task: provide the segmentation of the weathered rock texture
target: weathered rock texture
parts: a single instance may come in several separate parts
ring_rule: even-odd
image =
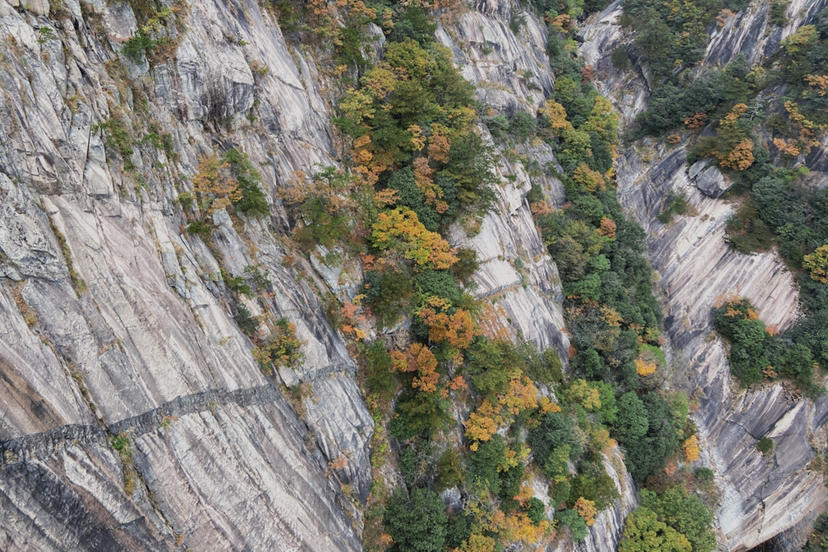
[[[331,292],[343,298],[355,293],[359,268],[327,265],[319,254],[307,262],[286,248],[287,216],[276,197],[297,171],[338,164],[329,104],[334,83],[311,56],[286,43],[275,20],[253,0],[182,3],[181,23],[170,26],[179,43],[169,58],[137,62],[123,55],[123,44],[137,31],[138,19],[126,3],[68,0],[61,2],[0,0],[0,252],[0,371],[2,375],[0,493],[3,511],[0,546],[4,550],[200,549],[221,550],[359,550],[359,503],[371,484],[367,444],[373,428],[355,381],[355,365],[317,298]],[[557,269],[543,247],[525,200],[530,180],[521,163],[500,165],[499,174],[510,177],[498,191],[497,207],[471,240],[458,229],[454,243],[475,247],[483,261],[475,292],[496,302],[497,325],[511,336],[566,350]],[[543,24],[532,17],[520,38],[507,29],[511,2],[485,3],[439,31],[468,77],[478,84],[481,98],[498,111],[535,110],[554,82],[545,62]],[[220,210],[210,245],[183,230],[187,221],[176,198],[193,190],[189,181],[202,157],[231,147],[242,149],[260,169],[273,216],[258,220],[232,219]],[[272,379],[264,377],[252,356],[252,345],[233,322],[237,309],[223,278],[241,275],[254,265],[270,280],[259,300],[240,299],[252,314],[290,319],[303,343],[304,361]],[[634,503],[634,489],[615,452],[607,461],[624,494],[618,509],[602,515],[584,550],[612,549],[624,516]],[[555,161],[547,148],[524,150],[544,163]],[[549,180],[543,186],[560,199],[560,183]],[[153,146],[167,132],[170,147]],[[126,144],[118,141],[117,131],[127,132]]]
[[[352,496],[340,492],[340,482],[350,484],[355,498],[366,497],[371,482],[367,446],[373,424],[361,400],[345,345],[326,319],[317,296],[321,285],[305,262],[285,262],[283,211],[274,198],[273,218],[243,222],[216,215],[217,230],[211,247],[182,229],[186,222],[175,199],[191,188],[185,177],[193,174],[200,157],[235,146],[247,152],[261,172],[269,196],[297,170],[313,173],[314,165],[334,163],[330,112],[320,93],[322,80],[312,60],[288,48],[275,21],[254,1],[193,3],[187,7],[180,44],[172,61],[134,63],[119,53],[137,22],[127,4],[68,0],[58,13],[31,1],[19,7],[0,0],[0,114],[0,160],[2,280],[0,284],[0,371],[3,383],[0,429],[4,452],[0,481],[3,504],[0,545],[5,550],[200,549],[223,550],[358,550],[360,520],[346,516]],[[235,276],[254,264],[270,279],[268,299],[247,305],[254,315],[266,312],[295,322],[306,359],[280,376],[286,385],[294,387],[305,414],[303,422],[252,358],[250,341],[237,329],[221,270]],[[100,123],[120,119],[131,134],[134,153],[123,152],[139,170],[126,171]],[[131,455],[122,460],[107,441],[121,431],[129,438]],[[140,139],[149,133],[171,133],[171,152]],[[327,463],[342,456],[347,465],[334,476]],[[125,490],[125,474],[136,490]]]
[[[525,195],[533,183],[542,187],[549,197],[563,203],[564,191],[560,182],[543,174],[529,175],[520,161],[508,162],[508,155],[501,155],[498,171],[505,179],[498,192],[499,208],[485,219],[480,233],[472,239],[459,242],[475,249],[483,262],[475,278],[477,296],[497,298],[496,307],[502,320],[511,321],[505,327],[544,347],[557,346],[563,354],[568,346],[568,338],[563,334],[562,291],[556,266],[549,256],[534,224]],[[476,84],[478,99],[497,113],[512,114],[520,110],[534,114],[551,93],[554,80],[547,63],[545,26],[533,13],[521,11],[513,2],[505,0],[483,0],[475,3],[475,10],[465,11],[451,27],[438,29],[438,39],[451,49],[465,78]],[[624,465],[620,452],[616,447],[604,460],[605,469],[615,482],[621,497],[613,507],[599,514],[586,539],[575,546],[568,539],[555,543],[554,551],[601,552],[615,550],[623,528],[624,519],[637,503],[634,484]],[[518,152],[542,166],[556,161],[548,144],[527,144],[515,145]],[[516,34],[510,27],[513,11],[524,17],[525,23]],[[490,142],[502,153],[509,148],[490,138]]]
[[[718,198],[727,184],[716,169],[687,165],[684,144],[668,149],[645,139],[623,150],[617,166],[619,200],[647,231],[650,260],[659,277],[658,288],[664,298],[667,331],[677,359],[675,381],[700,400],[694,415],[723,496],[716,515],[720,546],[733,551],[750,549],[795,526],[802,532],[828,499],[821,475],[810,463],[825,444],[827,400],[809,401],[789,392],[781,383],[744,391],[730,380],[725,345],[712,332],[712,308],[717,301],[732,294],[746,297],[759,308],[761,320],[785,330],[799,315],[796,282],[775,253],[744,255],[730,249],[724,239],[724,227],[737,205]],[[766,32],[768,3],[756,1],[714,33],[704,63],[724,63],[740,53],[756,63],[773,53],[783,38],[810,21],[826,4],[825,0],[814,2],[791,2],[788,12],[790,23],[784,28]],[[627,126],[646,105],[648,93],[641,66],[622,75],[612,65],[609,54],[627,38],[617,23],[621,8],[616,1],[584,28],[583,55],[597,70],[598,87],[615,102]],[[684,193],[693,213],[678,217],[665,226],[656,219],[671,193]],[[769,458],[756,449],[757,440],[766,434],[774,439],[777,451]]]
[[[276,197],[297,170],[312,173],[318,165],[337,165],[329,102],[334,81],[311,56],[285,42],[275,20],[253,0],[208,0],[187,4],[174,57],[136,64],[120,52],[138,24],[127,4],[100,0],[0,0],[0,398],[0,504],[0,548],[7,550],[209,549],[214,550],[359,550],[359,503],[371,487],[367,444],[374,429],[355,382],[355,365],[317,298],[331,291],[343,298],[355,292],[359,269],[295,257],[286,247],[287,216]],[[821,436],[828,408],[788,397],[779,386],[741,394],[731,390],[722,344],[709,338],[711,305],[716,296],[733,292],[751,297],[766,321],[784,327],[796,316],[796,289],[778,259],[770,254],[748,257],[734,254],[722,243],[722,227],[733,206],[702,195],[687,177],[682,148],[672,152],[626,150],[618,168],[621,198],[650,233],[650,250],[667,302],[670,336],[682,359],[687,388],[703,390],[698,420],[725,495],[718,517],[722,541],[730,550],[743,549],[796,525],[826,496],[809,470],[808,430]],[[525,199],[531,180],[522,162],[502,160],[496,206],[473,239],[457,228],[452,241],[475,249],[483,263],[475,278],[477,295],[493,299],[499,330],[565,352],[560,285],[554,261],[546,253]],[[517,35],[509,27],[514,1],[480,0],[469,10],[438,28],[438,39],[451,48],[462,73],[477,85],[479,98],[497,113],[534,112],[555,82],[546,62],[544,24],[531,14]],[[259,220],[237,220],[218,212],[212,245],[186,232],[178,195],[189,191],[200,158],[233,146],[245,151],[261,172],[273,216]],[[264,299],[244,302],[252,314],[289,318],[303,343],[304,361],[270,379],[263,376],[233,319],[236,309],[221,275],[239,276],[253,264],[269,278]],[[760,59],[826,2],[791,1],[787,28],[764,35],[766,10],[756,5],[717,31],[706,57],[723,63],[741,49],[753,60]],[[608,8],[587,30],[583,51],[628,122],[646,105],[646,85],[639,76],[614,72],[607,56],[623,35],[613,22],[618,5]],[[614,550],[626,515],[635,505],[635,490],[616,449],[605,461],[623,496],[614,509],[601,513],[581,551]],[[684,188],[699,214],[665,227],[653,220],[667,192]],[[133,152],[120,150],[100,124],[120,119],[131,136]],[[788,454],[765,460],[753,450],[756,437],[769,433]],[[544,166],[555,161],[546,145],[521,144],[516,151]],[[550,177],[533,177],[554,199],[563,200],[561,184]],[[171,149],[157,148],[149,134],[170,133]],[[111,446],[116,434],[127,436],[129,453]]]

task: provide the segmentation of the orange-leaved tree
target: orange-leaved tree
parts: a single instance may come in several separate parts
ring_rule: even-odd
[[[435,343],[448,343],[451,347],[462,350],[467,349],[478,332],[470,313],[466,310],[458,308],[452,315],[442,311],[436,311],[430,305],[421,309],[418,313],[420,317],[429,328],[429,339]]]
[[[457,262],[457,258],[447,241],[442,238],[439,233],[427,230],[419,220],[415,212],[406,207],[400,207],[380,213],[377,222],[373,225],[371,240],[374,246],[381,250],[393,250],[398,252],[405,258],[413,261],[419,268],[447,269]]]
[[[436,369],[438,364],[437,360],[433,353],[425,346],[419,343],[412,343],[406,352],[396,351],[391,351],[392,363],[392,367],[395,371],[404,372],[418,372],[412,381],[412,387],[420,389],[425,392],[435,392],[437,389],[437,384],[440,376]]]
[[[206,204],[208,214],[215,212],[241,200],[243,196],[238,181],[231,175],[228,162],[212,154],[201,159],[197,171],[192,180],[195,192]]]

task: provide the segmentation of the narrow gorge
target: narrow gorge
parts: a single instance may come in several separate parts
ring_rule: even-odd
[[[825,99],[828,43],[828,0],[692,0],[597,0],[334,0],[0,0],[0,550],[602,551],[823,551],[828,537],[812,531],[827,503],[828,400],[822,390],[828,345],[825,313],[828,261],[823,219],[809,219],[815,236],[792,262],[789,228],[764,231],[761,247],[740,247],[759,223],[743,214],[759,183],[777,174],[825,213],[828,166]],[[746,324],[761,321],[761,339],[780,350],[802,350],[812,378],[786,372],[789,360],[756,365],[757,379],[746,386],[730,368],[740,345],[725,323],[740,317],[743,298]],[[696,50],[662,69],[640,38],[649,33],[629,14],[662,6],[680,15]],[[744,67],[715,106],[679,117],[683,90]],[[748,168],[709,145],[748,119],[734,143],[753,147]]]

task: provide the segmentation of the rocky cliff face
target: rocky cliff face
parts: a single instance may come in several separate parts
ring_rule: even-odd
[[[4,516],[0,529],[0,548],[7,550],[195,549],[360,550],[360,506],[371,485],[368,443],[374,427],[355,382],[355,365],[319,299],[330,292],[344,298],[355,294],[360,268],[316,256],[308,263],[286,246],[287,216],[276,196],[297,172],[338,164],[329,102],[336,82],[307,51],[286,43],[274,18],[253,0],[182,2],[169,31],[176,41],[175,55],[149,62],[124,56],[123,46],[139,25],[128,4],[93,1],[0,0],[0,376],[0,495]],[[823,447],[828,401],[804,402],[777,385],[748,393],[731,389],[723,345],[710,336],[710,307],[717,296],[733,292],[750,297],[766,321],[785,327],[797,316],[795,284],[775,255],[735,255],[721,239],[732,205],[703,195],[687,173],[684,150],[639,146],[624,151],[618,167],[619,196],[648,232],[651,260],[660,275],[670,338],[680,361],[676,380],[701,398],[696,416],[724,497],[717,517],[722,542],[729,550],[743,550],[804,522],[826,498],[820,476],[807,469],[815,447]],[[531,180],[523,164],[506,155],[500,164],[496,206],[473,239],[458,229],[452,244],[475,248],[482,262],[474,293],[492,300],[505,333],[566,351],[558,273],[536,230],[525,198]],[[518,33],[509,28],[516,3],[505,0],[477,0],[472,9],[444,21],[437,34],[494,113],[535,112],[555,82],[546,62],[544,24],[528,13]],[[189,232],[177,198],[188,191],[200,158],[232,146],[244,151],[261,171],[272,217],[240,221],[218,211],[211,245]],[[258,301],[242,299],[252,314],[290,319],[303,343],[304,362],[266,378],[252,357],[252,346],[233,320],[237,310],[221,275],[240,276],[253,266],[268,280]],[[759,61],[826,3],[793,0],[787,28],[764,34],[767,12],[757,3],[716,31],[706,56],[709,63],[722,63],[740,51]],[[621,37],[615,4],[585,29],[584,55],[598,70],[598,82],[629,122],[646,104],[646,82],[614,71],[607,57]],[[634,486],[615,449],[604,462],[622,495],[615,508],[601,513],[579,551],[613,551],[627,513],[636,505]],[[669,191],[685,189],[698,214],[665,226],[653,219]],[[523,144],[516,151],[544,165],[555,161],[547,145]],[[768,461],[754,450],[757,437],[773,435],[780,453]],[[562,186],[549,176],[539,182],[551,196],[563,200]],[[133,147],[119,147],[118,132],[126,132]],[[490,144],[500,145],[482,128]]]
[[[674,380],[699,400],[694,416],[709,454],[706,461],[715,471],[723,499],[716,514],[720,544],[728,550],[747,550],[797,525],[801,535],[828,499],[820,471],[810,463],[825,447],[827,399],[822,398],[815,402],[803,399],[779,383],[744,392],[731,382],[724,343],[711,332],[713,304],[727,294],[748,297],[759,309],[761,319],[784,330],[799,316],[796,283],[776,253],[745,255],[732,251],[724,241],[724,228],[735,207],[732,202],[716,198],[722,177],[717,170],[688,167],[683,143],[669,149],[645,140],[625,148],[617,166],[620,201],[647,231],[650,260],[658,274],[666,315],[666,325],[676,359]],[[791,2],[787,14],[790,22],[783,28],[769,29],[766,2],[754,2],[714,32],[702,65],[728,62],[740,53],[755,64],[773,53],[783,38],[811,21],[826,4],[819,2]],[[597,84],[614,102],[628,125],[646,105],[649,90],[640,69],[622,74],[613,67],[609,53],[626,38],[616,22],[621,10],[617,1],[593,19],[584,30],[583,55],[597,70]],[[693,212],[665,225],[656,219],[671,193],[685,193]],[[767,459],[755,447],[757,440],[766,434],[776,441],[776,453]],[[818,182],[826,176],[816,169],[813,179]]]
[[[333,164],[330,118],[313,60],[287,48],[275,21],[254,2],[198,2],[184,8],[176,57],[160,63],[133,62],[122,54],[123,41],[135,32],[136,19],[126,3],[66,1],[47,3],[11,3],[0,1],[0,42],[2,46],[0,158],[2,281],[2,412],[0,430],[4,453],[0,483],[4,515],[0,536],[3,549],[206,549],[359,550],[359,517],[345,515],[351,500],[367,494],[371,476],[366,445],[373,427],[354,380],[354,364],[327,320],[317,297],[324,285],[304,263],[289,264],[280,237],[284,216],[277,202],[271,220],[242,222],[219,216],[213,248],[186,232],[176,197],[188,189],[181,176],[192,175],[200,157],[215,151],[218,139],[246,151],[259,168],[269,196],[297,170],[312,172],[314,164]],[[240,276],[251,265],[266,274],[269,300],[247,305],[254,315],[266,312],[292,320],[304,345],[305,363],[280,375],[285,384],[300,389],[304,422],[253,361],[250,342],[235,325],[220,272]],[[111,132],[100,124],[115,120],[137,145],[118,159]],[[155,147],[141,137],[168,132],[169,148]],[[120,432],[128,439],[120,457],[107,440]],[[336,475],[326,465],[342,455],[347,463]]]
[[[126,3],[68,0],[61,2],[0,0],[0,110],[1,280],[0,290],[2,400],[0,486],[4,515],[0,536],[3,550],[156,549],[359,550],[359,503],[371,486],[367,446],[373,427],[355,382],[355,367],[341,338],[326,319],[319,297],[331,291],[343,298],[354,292],[359,270],[317,259],[297,261],[283,243],[288,221],[275,193],[298,172],[337,164],[329,104],[333,82],[310,55],[287,44],[272,16],[253,1],[179,3],[168,31],[176,43],[175,55],[149,62],[124,55],[123,45],[138,29],[136,15]],[[477,295],[496,301],[500,324],[512,335],[566,351],[559,278],[536,230],[525,200],[530,179],[520,162],[508,162],[498,168],[507,181],[498,191],[498,205],[473,239],[458,231],[454,244],[474,247],[483,263],[475,277]],[[480,98],[498,112],[534,111],[554,82],[544,58],[544,25],[532,16],[517,36],[508,27],[512,2],[479,2],[477,7],[438,30],[467,77],[477,84]],[[240,221],[217,212],[212,245],[182,230],[186,222],[177,201],[202,157],[232,146],[244,151],[261,171],[273,215],[269,219]],[[265,300],[243,301],[252,314],[290,319],[303,343],[304,360],[298,368],[281,368],[276,382],[263,376],[251,353],[251,344],[233,321],[234,308],[222,279],[241,275],[252,265],[267,279]],[[617,508],[601,514],[582,550],[612,550],[626,515],[635,504],[634,487],[615,450],[606,462],[623,495]],[[555,160],[545,146],[526,146],[524,153],[546,163]],[[562,198],[561,184],[551,179],[542,183],[553,196]]]

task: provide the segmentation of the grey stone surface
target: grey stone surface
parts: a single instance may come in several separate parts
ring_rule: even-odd
[[[0,91],[0,450],[1,550],[41,550],[359,550],[360,518],[346,502],[364,499],[372,483],[368,445],[374,426],[356,385],[354,363],[317,297],[330,291],[347,298],[357,291],[359,267],[290,260],[286,217],[277,193],[295,173],[337,163],[328,82],[308,52],[287,43],[272,16],[253,0],[189,2],[174,59],[134,63],[120,52],[139,24],[126,2],[65,0],[66,21],[48,20],[49,2],[0,0]],[[766,321],[784,328],[798,316],[794,280],[773,253],[745,256],[731,252],[721,237],[734,206],[699,193],[686,166],[686,151],[646,145],[621,151],[618,168],[619,198],[648,231],[648,249],[665,299],[670,340],[683,364],[679,384],[702,393],[698,422],[708,463],[716,469],[724,498],[717,519],[721,545],[739,551],[784,532],[786,540],[827,496],[808,465],[813,456],[808,438],[824,439],[827,402],[809,403],[776,386],[741,392],[731,388],[723,344],[710,338],[710,309],[717,296],[735,293],[751,298]],[[539,184],[560,206],[564,197],[562,184],[550,176],[530,176],[521,162],[500,162],[495,208],[473,238],[454,228],[452,244],[475,249],[483,265],[474,278],[476,296],[493,300],[509,335],[566,351],[561,288],[554,260],[546,253],[525,198],[532,184]],[[499,113],[535,112],[555,82],[546,60],[544,23],[529,13],[518,35],[508,27],[517,3],[507,0],[482,0],[437,32],[481,100]],[[211,245],[183,230],[188,222],[177,201],[204,155],[240,147],[261,170],[272,215],[262,220],[235,220],[220,212]],[[234,306],[220,270],[239,277],[253,264],[271,281],[260,300],[241,299],[253,314],[289,319],[303,343],[304,362],[280,370],[274,382],[264,376],[252,357],[252,344],[233,322]],[[618,1],[589,21],[581,50],[596,70],[598,87],[613,99],[627,125],[647,104],[646,66],[621,75],[611,67],[610,51],[627,39],[617,23]],[[709,63],[723,62],[741,52],[754,60],[770,54],[782,39],[815,14],[825,1],[791,0],[786,28],[764,34],[766,12],[759,1],[717,30],[706,56]],[[615,448],[604,460],[622,495],[615,507],[601,513],[580,551],[614,550],[626,515],[635,505],[635,490]],[[699,216],[684,216],[668,227],[652,222],[670,191],[684,191]],[[130,172],[99,124],[120,117],[133,137]],[[527,143],[516,150],[545,166],[556,162],[548,145]],[[770,433],[787,452],[765,460],[755,450],[755,439]],[[171,137],[174,156],[143,141],[151,123]],[[109,442],[121,431],[129,438],[132,459],[124,462]],[[298,389],[297,414],[278,389],[280,383]],[[135,474],[135,491],[125,491],[124,477]],[[327,464],[343,458],[346,466],[334,474]],[[57,38],[43,40],[39,27],[48,26]],[[823,147],[812,152],[817,167],[825,156]],[[572,543],[559,542],[556,550],[573,550]],[[484,139],[499,147],[483,127]]]
[[[324,85],[310,56],[289,49],[272,17],[254,1],[189,3],[174,61],[135,64],[118,53],[139,24],[127,3],[67,3],[68,23],[48,22],[56,38],[43,39],[37,28],[46,24],[0,0],[0,39],[4,46],[0,88],[0,262],[5,279],[0,282],[0,437],[4,454],[0,477],[5,522],[0,525],[0,547],[4,550],[202,549],[221,550],[358,550],[360,519],[347,516],[340,484],[352,484],[358,498],[367,496],[371,476],[367,445],[374,427],[354,381],[355,368],[340,337],[325,318],[317,298],[317,280],[283,264],[285,226],[275,190],[300,169],[308,173],[335,160],[328,106],[320,92]],[[243,149],[263,172],[263,186],[275,213],[268,219],[237,222],[220,216],[211,246],[182,230],[187,223],[175,198],[192,189],[189,180],[201,157],[234,146]],[[290,319],[303,343],[305,361],[291,370],[291,384],[310,386],[300,418],[255,364],[250,341],[235,327],[233,303],[219,271],[241,276],[249,265],[257,265],[270,281],[266,295],[250,306],[259,314]],[[122,120],[130,136],[135,173],[124,169],[121,157],[99,125],[114,117]],[[121,431],[130,439],[132,465],[125,467],[108,440]],[[170,134],[175,157],[141,139],[153,130]],[[333,475],[327,463],[345,455],[347,468]],[[135,473],[135,491],[124,491],[124,471]],[[254,75],[251,66],[268,66],[267,75]],[[255,125],[246,116],[255,109]]]
[[[712,165],[700,169],[694,172],[693,168],[701,162],[698,162],[693,164],[688,171],[689,176],[693,180],[696,187],[707,196],[713,198],[721,197],[730,187],[730,183],[717,167]]]

